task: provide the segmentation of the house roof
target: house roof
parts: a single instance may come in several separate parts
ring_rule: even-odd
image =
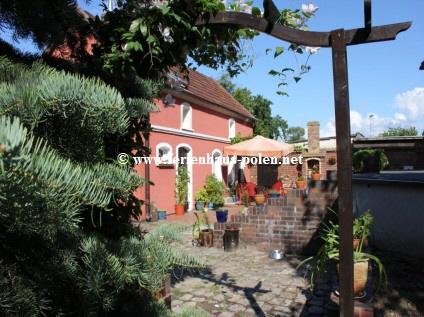
[[[364,135],[362,133],[358,132],[351,134],[351,138],[354,139],[359,139],[364,138]],[[322,137],[318,140],[322,141],[334,139],[336,139],[336,136],[331,136],[329,137]],[[292,144],[308,142],[308,139],[302,139],[300,140],[291,142]]]
[[[227,109],[242,115],[253,120],[257,120],[254,116],[229,93],[214,79],[206,76],[190,68],[188,70],[188,76],[189,80],[187,84],[188,85],[184,85],[185,89],[184,91]],[[180,74],[179,77],[183,77]]]

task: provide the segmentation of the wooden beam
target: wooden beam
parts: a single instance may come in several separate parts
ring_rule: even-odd
[[[199,19],[195,25],[213,25],[218,24],[238,26],[254,29],[290,43],[314,47],[331,47],[331,32],[317,32],[305,31],[286,27],[280,24],[275,24],[270,30],[269,23],[265,18],[259,17],[255,17],[250,14],[238,12],[219,12],[214,15],[210,15],[204,19]],[[405,31],[411,26],[412,22],[400,23],[373,27],[370,29],[364,28],[345,30],[345,44],[349,46],[365,43],[394,40],[399,32]]]
[[[339,199],[339,206],[338,210],[339,216],[340,240],[339,261],[340,307],[340,317],[354,317],[353,294],[353,224],[352,195],[352,148],[350,138],[350,113],[349,98],[347,56],[345,41],[345,32],[342,28],[331,32],[334,91],[336,133],[337,155],[337,179]]]

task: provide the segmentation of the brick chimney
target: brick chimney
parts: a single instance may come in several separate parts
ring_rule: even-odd
[[[320,134],[319,136],[320,123],[317,121],[311,121],[313,122],[308,122],[307,126],[308,128],[308,153],[319,153],[320,151]]]

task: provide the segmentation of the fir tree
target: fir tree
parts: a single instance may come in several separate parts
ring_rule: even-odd
[[[104,139],[111,135],[124,135],[135,116],[155,109],[149,98],[131,99],[125,98],[116,90],[98,79],[69,74],[46,66],[37,62],[30,66],[12,63],[6,57],[0,59],[0,315],[15,316],[62,315],[87,316],[111,315],[126,316],[171,316],[171,312],[154,297],[173,265],[200,266],[199,261],[187,255],[177,253],[171,244],[179,239],[178,233],[184,226],[161,226],[144,236],[129,224],[130,215],[123,206],[131,199],[133,191],[144,183],[131,167],[109,162]],[[143,81],[145,91],[155,91],[153,82]],[[193,313],[187,310],[182,316]]]

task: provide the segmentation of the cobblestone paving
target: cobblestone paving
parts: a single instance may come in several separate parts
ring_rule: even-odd
[[[175,271],[172,282],[172,310],[177,311],[184,305],[203,308],[210,316],[227,317],[245,317],[252,316],[263,317],[267,316],[282,317],[325,317],[325,306],[330,295],[331,288],[328,281],[315,288],[314,293],[310,292],[307,281],[303,276],[305,271],[295,270],[300,258],[287,256],[284,260],[273,260],[268,258],[268,254],[258,251],[252,247],[246,248],[241,248],[235,252],[225,252],[221,249],[191,246],[191,242],[187,242],[183,248],[187,252],[203,259],[209,268],[196,273],[183,273]]]

